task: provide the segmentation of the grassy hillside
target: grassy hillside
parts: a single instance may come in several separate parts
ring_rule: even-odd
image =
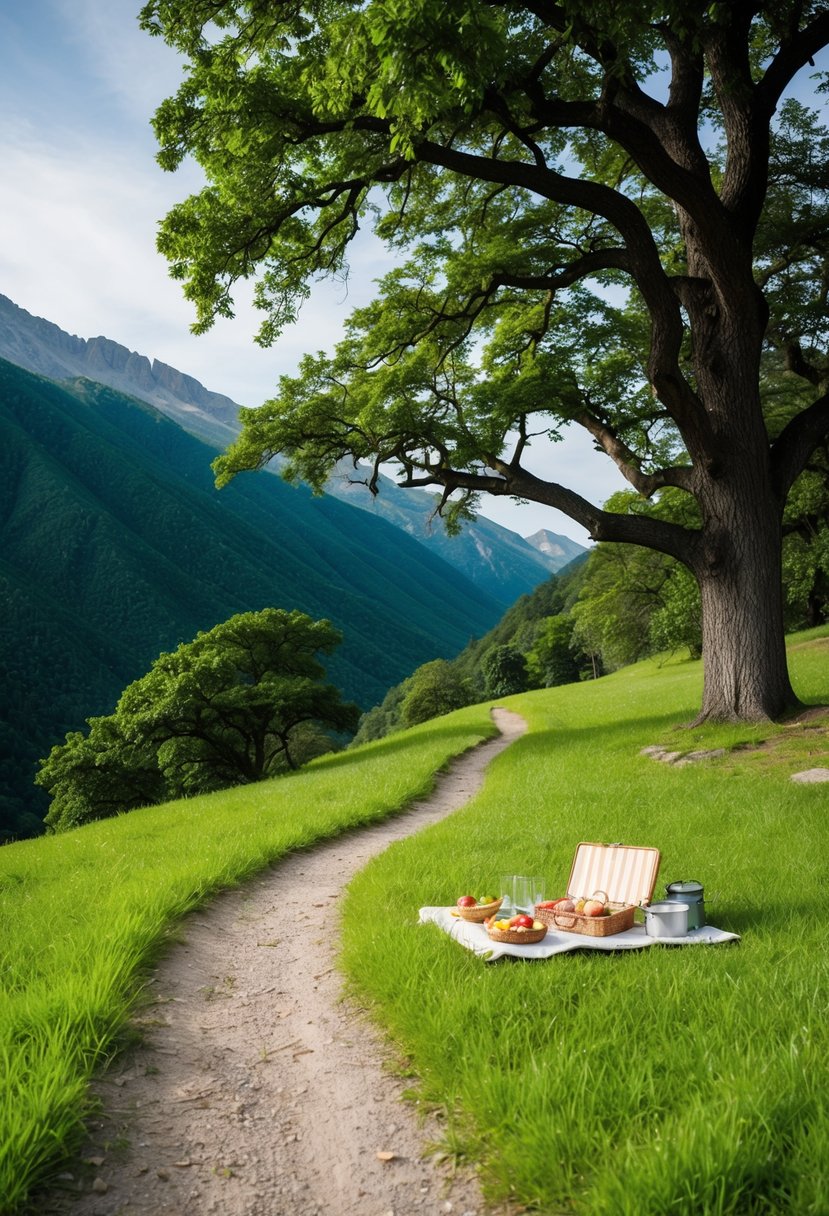
[[[0,596],[5,607],[0,622],[0,820],[25,831],[27,814],[40,794],[31,787],[37,760],[90,715],[109,712],[124,686],[145,672],[157,655],[238,612],[268,606],[294,608],[334,621],[346,640],[328,665],[330,678],[349,699],[367,708],[422,661],[453,654],[499,619],[501,608],[448,565],[381,520],[330,498],[317,498],[266,473],[242,477],[220,494],[214,489],[210,464],[215,452],[151,408],[89,381],[73,392],[0,361]]]
[[[590,684],[566,686],[511,699],[530,722],[530,732],[494,762],[483,791],[470,806],[376,859],[352,884],[345,908],[344,960],[351,982],[415,1063],[422,1099],[446,1106],[449,1146],[482,1162],[487,1187],[545,1212],[598,1216],[721,1216],[753,1213],[825,1213],[829,1182],[829,1105],[826,1100],[829,978],[822,920],[829,840],[825,787],[792,785],[788,773],[826,760],[827,728],[733,728],[677,733],[675,723],[691,716],[699,697],[700,665],[646,663]],[[239,881],[282,854],[355,823],[380,819],[422,793],[441,764],[492,730],[486,706],[477,706],[315,765],[289,778],[144,811],[0,850],[0,908],[5,989],[0,999],[0,1191],[10,1212],[60,1161],[76,1136],[88,1075],[112,1050],[146,964],[178,918],[219,888]],[[575,845],[582,839],[657,845],[664,853],[660,882],[690,876],[705,882],[711,921],[743,934],[741,945],[609,955],[571,954],[543,963],[486,965],[416,918],[419,905],[451,902],[465,889],[492,885],[500,872],[540,872],[554,891],[564,885]],[[826,629],[796,638],[790,653],[794,685],[807,702],[829,702]],[[723,760],[673,769],[640,756],[644,744],[676,740],[683,749],[719,743],[731,749]]]
[[[791,772],[829,763],[829,712],[810,727],[677,729],[699,706],[701,665],[646,662],[595,682],[513,697],[504,703],[526,715],[531,731],[494,762],[484,792],[471,806],[372,862],[351,885],[345,920],[345,965],[363,1000],[369,999],[422,1080],[418,1097],[447,1108],[449,1143],[482,1166],[489,1191],[548,1213],[592,1216],[724,1216],[829,1212],[828,981],[824,914],[829,834],[827,785],[794,785]],[[460,893],[496,886],[500,872],[541,874],[552,896],[564,893],[575,847],[581,839],[656,846],[663,852],[658,894],[669,880],[696,878],[705,884],[710,922],[743,935],[739,946],[660,948],[615,955],[576,953],[542,963],[485,965],[433,927],[416,924],[419,904],[451,904]],[[789,654],[793,683],[805,701],[829,703],[829,638],[826,629],[799,638]],[[726,758],[678,768],[644,758],[640,749],[656,742],[683,750],[724,745]],[[381,905],[401,908],[400,919],[380,924],[372,911]]]

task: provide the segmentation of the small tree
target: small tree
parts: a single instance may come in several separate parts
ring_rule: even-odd
[[[649,624],[650,647],[653,652],[687,650],[690,657],[696,659],[700,657],[702,633],[700,597],[698,587],[687,569],[676,563],[671,563],[660,594],[660,603],[651,616]]]
[[[527,668],[530,679],[535,687],[551,687],[580,680],[580,667],[572,648],[574,624],[572,616],[566,612],[548,617],[540,623],[533,646],[527,656]]]
[[[578,597],[572,608],[576,642],[593,654],[600,655],[604,668],[613,669],[633,662],[651,653],[655,648],[670,649],[686,644],[695,655],[700,651],[700,617],[699,594],[692,576],[686,579],[677,560],[655,550],[612,543],[602,543],[590,553]],[[672,489],[666,489],[653,501],[627,491],[617,493],[608,500],[607,508],[617,512],[693,528],[698,517],[692,499]],[[657,641],[652,635],[652,623],[656,617]]]
[[[523,654],[512,645],[504,644],[491,647],[482,657],[481,668],[484,679],[486,697],[502,697],[525,691],[528,686],[528,679],[526,662]]]
[[[112,717],[92,720],[88,737],[75,732],[44,761],[38,779],[56,799],[46,821],[52,828],[62,828],[173,797],[256,781],[297,765],[326,748],[324,730],[352,732],[360,715],[355,705],[344,704],[337,689],[321,682],[325,672],[314,655],[333,650],[342,637],[327,621],[315,621],[301,612],[267,609],[238,615],[159,657],[147,674],[124,690]]]
[[[443,715],[471,703],[471,693],[467,682],[457,674],[452,665],[447,660],[440,659],[424,664],[416,670],[408,682],[408,688],[400,708],[401,723],[408,727]]]

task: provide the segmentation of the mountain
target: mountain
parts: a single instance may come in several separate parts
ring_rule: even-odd
[[[587,552],[586,548],[569,538],[552,532],[546,529],[542,529],[525,538],[526,542],[544,556],[550,563],[554,563],[551,568],[557,571]]]
[[[71,335],[50,321],[32,315],[0,293],[0,358],[53,380],[64,381],[84,377],[149,403],[178,422],[183,428],[221,447],[231,442],[239,430],[238,415],[240,406],[228,397],[205,389],[198,381],[159,361],[150,359],[102,336],[86,339]]]
[[[152,407],[88,379],[61,386],[0,359],[0,693],[0,815],[21,834],[36,825],[26,815],[46,809],[31,786],[37,760],[88,716],[110,712],[121,689],[146,671],[157,655],[237,612],[275,605],[329,618],[343,631],[345,640],[326,667],[347,698],[367,709],[417,666],[437,656],[451,656],[500,618],[502,607],[452,567],[389,524],[328,496],[320,498],[266,473],[245,475],[218,493],[209,465],[216,452]]]
[[[567,537],[546,533],[561,543],[557,551],[546,551],[521,538],[518,534],[480,515],[456,536],[448,536],[440,519],[433,517],[437,498],[424,492],[400,488],[390,477],[380,476],[380,493],[373,497],[367,487],[356,479],[369,476],[369,470],[340,469],[327,483],[326,492],[363,509],[395,525],[428,547],[508,607],[519,597],[530,592],[571,560],[566,547],[572,547],[574,557],[587,551]]]
[[[224,449],[239,432],[239,406],[228,397],[206,390],[198,381],[159,361],[149,359],[105,337],[83,339],[67,333],[54,324],[32,315],[0,294],[0,357],[53,380],[68,380],[83,376],[148,402],[199,437]],[[355,484],[363,474],[340,469],[327,485],[327,493],[396,526],[448,562],[505,608],[586,549],[568,538],[545,531],[547,546],[529,543],[514,532],[480,516],[457,537],[448,537],[440,520],[433,520],[435,498],[426,492],[400,489],[391,478],[381,477],[381,493],[374,498],[364,484]]]

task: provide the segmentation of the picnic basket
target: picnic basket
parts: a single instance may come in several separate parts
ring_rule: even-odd
[[[576,848],[567,887],[567,895],[574,900],[597,895],[613,909],[609,915],[592,917],[535,906],[534,916],[550,928],[595,937],[604,937],[625,931],[633,926],[636,906],[650,902],[656,882],[660,861],[660,852],[656,848],[582,842]]]

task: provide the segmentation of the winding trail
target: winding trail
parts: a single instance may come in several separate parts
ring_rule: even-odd
[[[472,1174],[454,1174],[423,1156],[424,1144],[439,1137],[438,1124],[420,1124],[401,1096],[407,1084],[382,1066],[390,1053],[360,1010],[343,1000],[341,978],[335,968],[336,941],[324,929],[349,878],[385,847],[439,820],[466,803],[481,787],[488,762],[527,728],[524,720],[510,711],[495,708],[492,715],[502,734],[462,755],[440,779],[432,795],[383,824],[353,832],[284,859],[241,889],[220,896],[185,921],[181,943],[171,948],[150,981],[158,997],[136,1017],[145,1037],[141,1046],[116,1063],[95,1088],[103,1108],[77,1166],[62,1176],[59,1188],[40,1198],[36,1210],[46,1216],[311,1216],[483,1216],[484,1205]]]

